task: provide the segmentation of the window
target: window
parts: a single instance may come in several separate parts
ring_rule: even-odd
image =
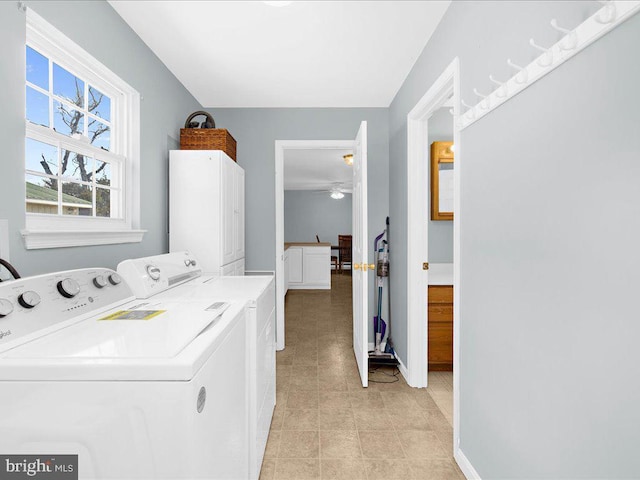
[[[25,86],[26,90],[25,191],[26,229],[22,232],[27,248],[39,248],[133,242],[140,241],[144,232],[136,229],[139,223],[139,180],[135,166],[139,156],[139,94],[104,66],[28,8],[27,26]]]

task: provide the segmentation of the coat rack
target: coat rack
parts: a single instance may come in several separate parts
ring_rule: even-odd
[[[564,35],[557,43],[547,48],[538,44],[532,37],[529,41],[530,46],[541,52],[537,58],[524,68],[508,59],[507,64],[516,71],[515,75],[503,82],[489,75],[489,80],[497,87],[489,94],[483,93],[474,88],[473,92],[479,99],[475,105],[470,105],[462,100],[462,105],[467,109],[458,117],[458,125],[461,130],[467,127],[531,85],[626,20],[640,11],[640,1],[627,1],[601,0],[602,8],[582,23],[572,30],[559,25],[556,19],[550,20],[550,26]]]

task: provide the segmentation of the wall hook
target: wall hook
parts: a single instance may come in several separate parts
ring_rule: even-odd
[[[598,14],[595,18],[596,22],[603,24],[608,24],[613,22],[616,18],[617,14],[615,4],[610,0],[598,0],[604,7]]]
[[[556,30],[564,34],[565,36],[560,44],[561,50],[569,51],[575,49],[577,45],[577,33],[568,29],[561,27],[557,24],[557,20],[555,18],[550,21],[551,26]]]
[[[479,104],[480,108],[489,110],[490,105],[488,96],[479,92],[475,87],[473,90],[474,94],[481,98],[482,98],[482,100]]]
[[[518,74],[516,74],[515,79],[516,83],[521,84],[521,85],[527,83],[528,79],[528,73],[526,69],[514,63],[509,59],[507,59],[507,64],[511,67],[517,70],[518,70]]]
[[[494,78],[493,75],[489,75],[489,77],[490,81],[499,86],[499,87],[497,91],[497,96],[501,98],[506,98],[508,94],[507,87],[506,83],[504,82],[499,81]]]
[[[540,57],[537,61],[538,64],[543,67],[547,67],[550,66],[553,60],[553,52],[549,49],[540,46],[536,44],[533,38],[530,38],[529,44],[536,49],[543,52],[543,56]]]
[[[475,112],[474,107],[468,104],[462,99],[461,98],[461,103],[467,110],[464,115],[470,120],[476,119],[475,118]]]

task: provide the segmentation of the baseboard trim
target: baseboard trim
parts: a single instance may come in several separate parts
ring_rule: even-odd
[[[457,448],[454,454],[454,458],[459,467],[462,471],[465,476],[468,480],[481,480],[480,476],[471,463],[465,455],[460,448]]]
[[[394,352],[395,357],[398,362],[398,368],[400,372],[404,378],[407,384],[410,385],[409,380],[409,375],[408,370],[407,368],[399,357],[398,358],[397,352]]]

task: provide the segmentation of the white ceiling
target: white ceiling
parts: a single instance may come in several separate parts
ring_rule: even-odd
[[[328,149],[307,150],[287,149],[284,153],[284,190],[304,190],[327,191],[337,187],[344,192],[352,192],[353,167],[347,165],[343,159],[343,155],[353,152],[350,150]]]
[[[448,7],[450,1],[296,1],[285,7],[272,7],[260,1],[192,1],[110,0],[110,4],[204,107],[386,107],[390,104]]]

